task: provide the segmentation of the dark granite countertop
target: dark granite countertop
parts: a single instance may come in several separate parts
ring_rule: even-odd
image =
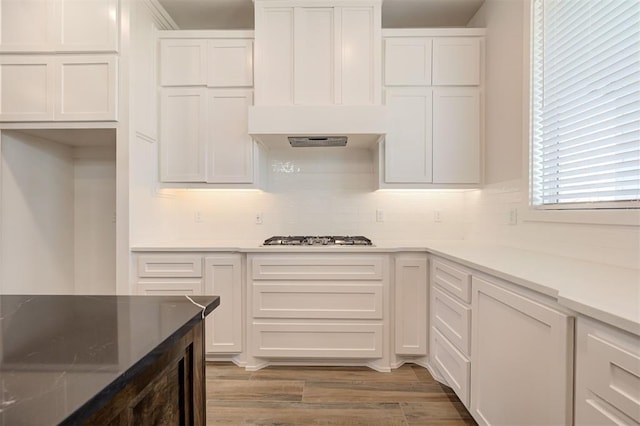
[[[139,372],[149,365],[175,341],[183,336],[201,319],[203,310],[184,297],[174,296],[121,296],[1,295],[0,303],[0,425],[45,425],[61,423],[79,411],[97,409]],[[206,307],[205,316],[219,305],[219,296],[193,296],[195,302]]]

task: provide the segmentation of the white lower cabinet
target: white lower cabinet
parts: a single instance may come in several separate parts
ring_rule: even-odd
[[[578,318],[576,326],[575,417],[575,424],[599,426],[610,425],[640,425],[640,337],[586,318]]]
[[[473,318],[472,322],[471,381],[471,414],[480,425],[572,425],[573,402],[572,398],[573,360],[573,318],[543,302],[521,294],[511,289],[511,285],[491,281],[473,276],[472,281],[472,300]]]
[[[395,355],[427,355],[428,293],[428,283],[427,258],[425,254],[397,254],[395,259]]]

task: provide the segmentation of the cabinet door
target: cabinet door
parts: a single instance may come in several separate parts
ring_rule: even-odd
[[[485,280],[472,277],[473,297],[471,369],[471,411],[474,418],[479,424],[494,425],[570,425],[572,421],[573,322],[570,317],[543,304]]]
[[[0,61],[0,121],[48,121],[53,119],[53,111],[55,92],[55,76],[54,63],[50,56],[1,56]]]
[[[390,183],[428,183],[432,181],[432,89],[416,88],[414,89],[388,89],[386,93],[386,104],[389,109],[389,129],[385,139],[385,182]]]
[[[5,52],[30,51],[53,51],[54,27],[54,2],[42,0],[18,0],[8,1],[0,1],[0,51]]]
[[[395,262],[395,352],[399,355],[427,355],[427,336],[428,332],[427,323],[428,300],[427,293],[428,284],[427,277],[427,261],[426,256],[415,257],[403,256],[397,256]]]
[[[294,40],[293,36],[294,26],[294,7],[266,7],[262,5],[256,5],[255,27],[256,39],[255,43],[256,81],[256,105],[293,105],[293,70],[294,66],[293,59]]]
[[[160,145],[161,157],[161,180],[165,182],[206,182],[205,169],[207,133],[206,121],[207,117],[206,111],[207,105],[205,88],[168,88],[162,90],[161,99],[161,124]]]
[[[119,23],[118,14],[118,0],[57,0],[57,13],[56,22],[60,22],[59,33],[56,47],[56,51],[117,51],[118,39],[118,27]]]
[[[78,56],[56,56],[56,67],[57,93],[53,119],[62,121],[93,120],[116,120],[117,66],[115,55],[102,55]]]
[[[205,295],[219,295],[221,302],[219,306],[206,320],[206,341],[205,348],[206,352],[223,353],[237,353],[242,351],[243,342],[242,333],[243,327],[242,304],[243,296],[241,272],[241,255],[219,255],[205,257]]]
[[[438,88],[433,90],[433,183],[447,183],[470,184],[480,182],[480,101],[478,88]]]
[[[385,60],[384,58],[385,74],[384,81],[387,86],[431,86],[431,72],[432,42],[432,38],[401,37],[403,38],[387,38],[384,43],[385,49]]]
[[[433,44],[433,85],[442,86],[455,86],[476,85],[480,85],[480,39],[468,37],[451,37],[447,38],[435,38]]]
[[[211,87],[249,87],[253,86],[253,41],[241,39],[237,40],[229,39],[223,40],[208,40],[208,74],[207,85]]]
[[[164,296],[172,295],[176,296],[187,295],[202,295],[202,279],[173,278],[175,279],[165,279],[143,280],[138,281],[137,286],[137,294],[141,295]]]
[[[252,103],[252,90],[215,89],[208,91],[208,161],[207,182],[212,183],[253,183],[253,142],[248,133],[247,121],[248,115],[248,108]]]
[[[206,84],[207,68],[207,44],[206,40],[183,39],[160,39],[160,84],[163,86],[197,86]]]
[[[295,30],[294,65],[295,75],[294,82],[295,104],[306,105],[329,105],[334,103],[334,86],[335,78],[334,57],[335,47],[334,8],[330,7],[319,8],[315,7],[300,7],[295,9]]]

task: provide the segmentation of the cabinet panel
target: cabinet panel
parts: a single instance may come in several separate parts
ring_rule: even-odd
[[[138,277],[202,277],[202,260],[201,256],[185,255],[142,255],[138,257]]]
[[[115,56],[57,56],[57,77],[59,90],[54,112],[54,119],[67,121],[80,120],[116,120],[117,69]]]
[[[252,90],[233,90],[215,89],[208,92],[208,123],[209,129],[208,144],[208,160],[207,181],[218,183],[253,183],[253,141],[249,135],[247,122],[248,114],[248,108],[252,103]]]
[[[207,44],[206,40],[181,39],[162,39],[160,42],[160,67],[161,73],[160,80],[160,84],[164,86],[182,86],[205,85],[207,78]]]
[[[211,87],[249,87],[253,86],[253,40],[235,40],[227,39],[225,40],[208,40],[208,72],[207,85]]]
[[[49,57],[19,56],[2,56],[0,60],[0,120],[5,121],[25,121],[52,120],[55,92],[55,73],[53,60]]]
[[[206,182],[205,168],[207,133],[207,109],[206,88],[167,88],[162,91],[161,104],[161,180],[165,182]]]
[[[545,305],[485,280],[473,276],[472,364],[471,413],[480,424],[493,424],[570,425],[572,421],[573,324],[570,317]]]
[[[431,290],[432,326],[436,327],[445,337],[461,351],[468,356],[470,352],[470,329],[471,311],[470,307],[463,305],[434,285]]]
[[[256,105],[288,105],[293,104],[294,35],[294,9],[290,7],[277,8],[265,7],[256,7],[256,34],[261,35],[256,40]]]
[[[34,0],[0,1],[0,51],[6,52],[27,51],[47,51],[53,49],[52,41],[54,37],[53,25],[54,7],[54,1]]]
[[[386,103],[389,109],[389,129],[385,139],[385,182],[390,183],[428,183],[432,181],[432,136],[431,132],[432,122],[432,89],[388,89],[386,93]]]
[[[252,279],[257,280],[302,280],[306,281],[313,280],[383,280],[384,261],[382,257],[333,256],[329,255],[320,257],[312,256],[278,256],[253,258],[252,263]]]
[[[344,323],[330,324],[308,323],[303,324],[289,323],[272,323],[254,322],[252,343],[254,356],[309,358],[381,358],[383,353],[382,340],[382,324],[362,324]]]
[[[335,66],[334,55],[335,47],[334,8],[321,8],[301,7],[295,9],[295,43],[294,68],[295,72],[294,81],[295,104],[304,105],[328,105],[334,103],[334,96]]]
[[[118,39],[118,0],[57,0],[58,10],[59,15],[56,22],[60,22],[60,33],[56,50],[61,51],[116,51]]]
[[[433,183],[480,183],[480,101],[478,89],[470,88],[439,88],[433,90]]]
[[[347,105],[380,104],[380,55],[380,10],[372,7],[343,7],[337,9],[340,14],[340,25],[341,45],[336,56],[340,62],[339,69],[341,73],[339,97],[335,102]]]
[[[480,85],[480,39],[467,37],[451,37],[449,38],[435,38],[433,44],[433,85],[444,86]]]
[[[427,323],[428,300],[427,261],[426,257],[413,257],[397,256],[395,263],[395,352],[399,355],[427,355],[427,336],[428,332]]]
[[[219,255],[205,257],[205,295],[219,295],[221,302],[219,306],[206,320],[206,339],[205,348],[206,352],[223,353],[238,353],[242,351],[243,343],[243,317],[242,313],[243,299],[243,292],[241,266],[241,255]]]
[[[138,281],[137,286],[137,294],[142,295],[151,295],[155,296],[174,295],[178,296],[183,295],[203,295],[203,290],[202,279],[175,279],[171,280],[152,280]]]
[[[431,86],[431,78],[432,38],[423,38],[403,37],[401,38],[387,38],[384,43],[385,49],[385,74],[384,81],[387,86]]]
[[[471,276],[469,272],[455,267],[447,263],[434,259],[431,266],[432,280],[433,283],[441,287],[461,300],[468,303],[471,303]]]
[[[447,383],[455,392],[465,407],[469,408],[470,404],[470,378],[471,364],[468,358],[460,352],[439,332],[437,328],[431,327],[431,358],[441,374],[445,377]]]

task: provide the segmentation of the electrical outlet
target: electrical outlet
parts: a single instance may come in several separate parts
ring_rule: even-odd
[[[380,209],[376,210],[376,222],[384,222],[384,211]]]
[[[197,223],[202,223],[203,221],[203,216],[201,211],[196,211],[194,215],[194,221]]]
[[[518,215],[517,208],[512,208],[509,210],[508,217],[508,224],[511,225],[517,225],[518,221]]]
[[[438,223],[443,221],[442,211],[438,210],[435,210],[433,216],[433,220]]]
[[[263,223],[263,213],[261,212],[257,212],[255,218],[255,223],[260,225],[261,224]]]

